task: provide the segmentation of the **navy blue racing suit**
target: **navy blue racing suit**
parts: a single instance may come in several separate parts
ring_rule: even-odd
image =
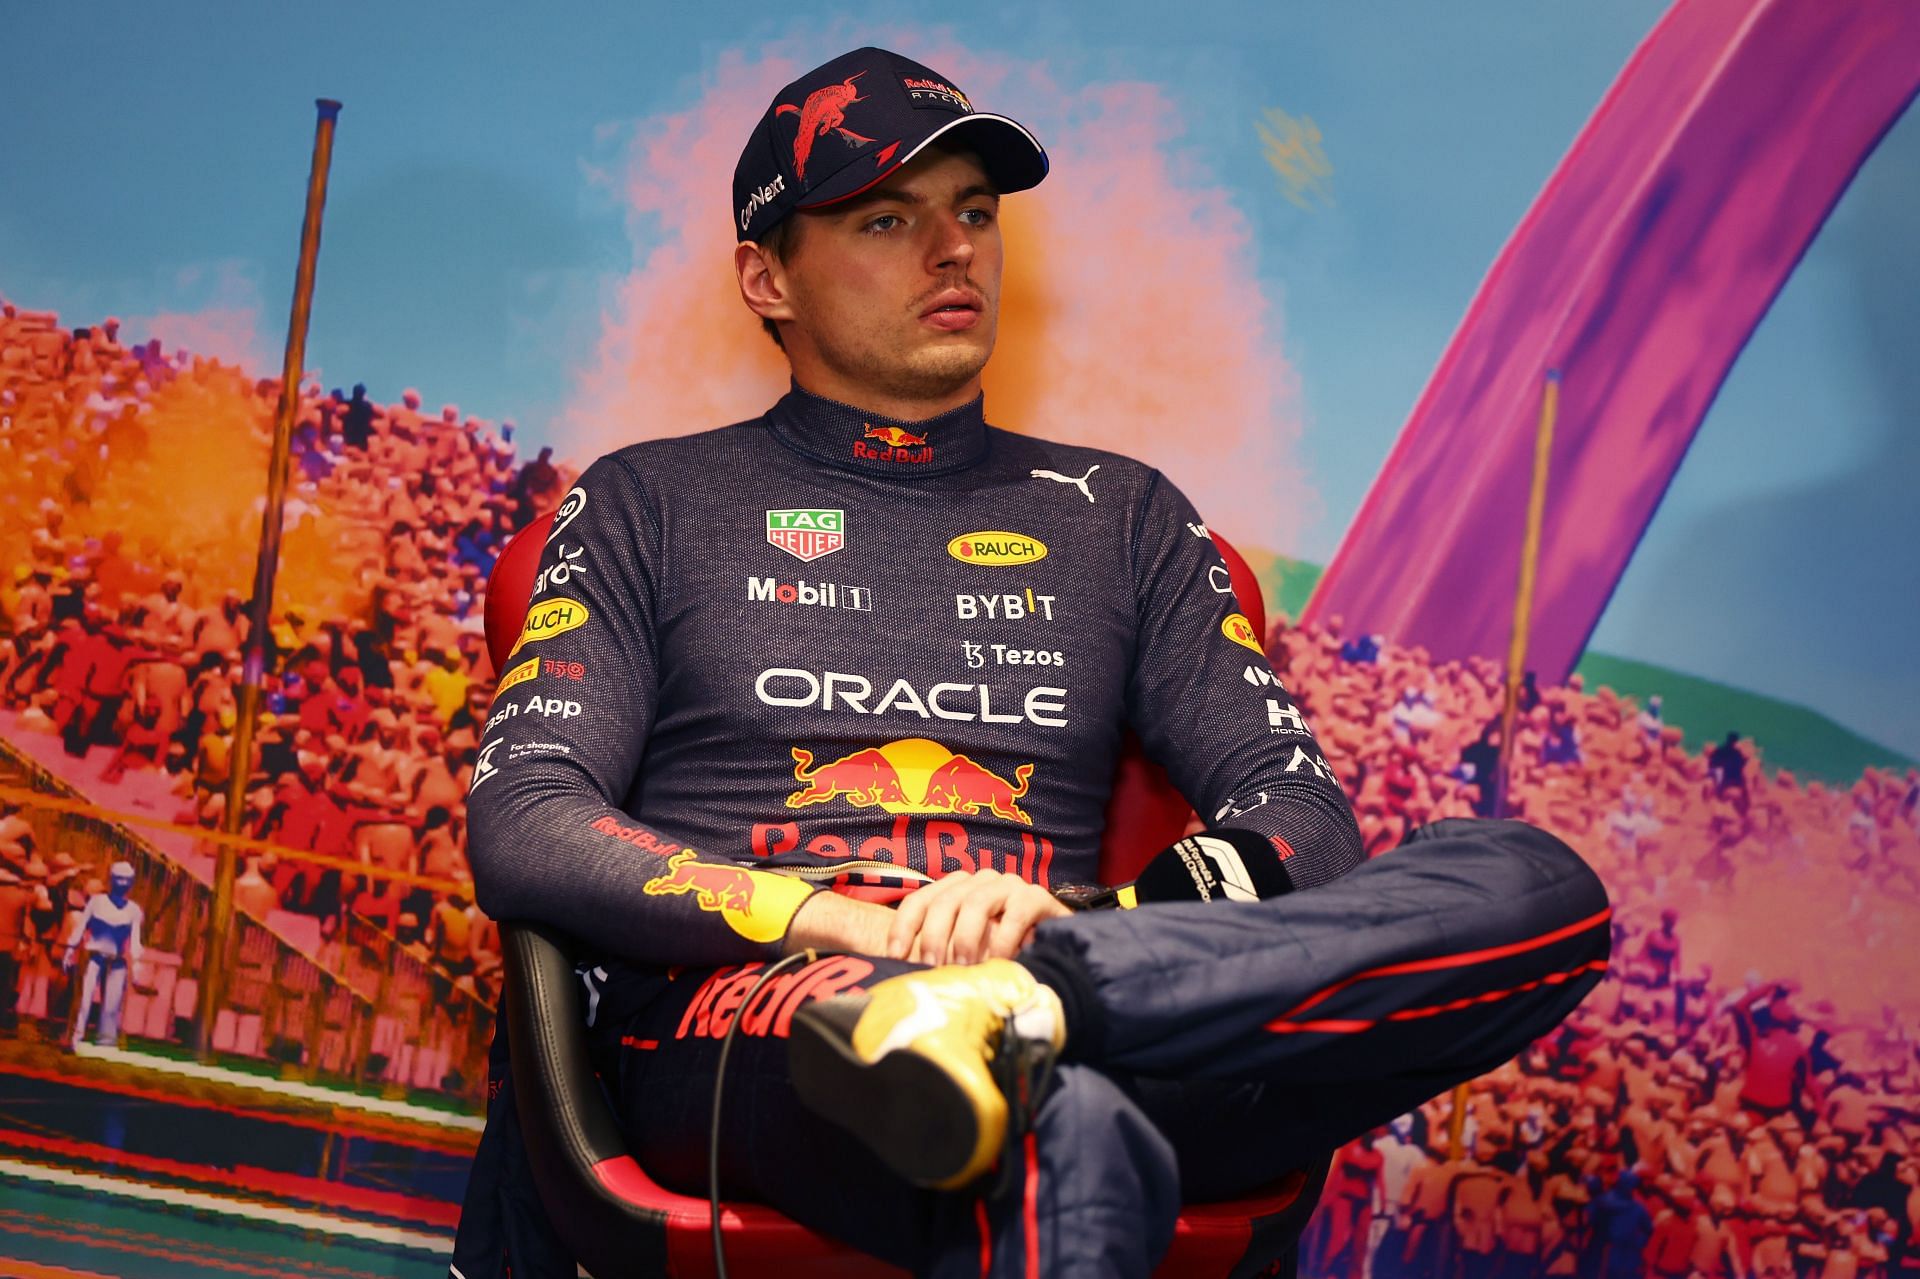
[[[1133,460],[987,427],[979,401],[923,423],[888,420],[795,389],[761,418],[716,431],[634,445],[596,461],[558,509],[517,649],[502,673],[469,796],[470,853],[480,905],[497,918],[548,921],[588,943],[595,1053],[642,1166],[672,1189],[702,1191],[710,1088],[720,1033],[742,1018],[722,1141],[723,1186],[922,1274],[1014,1273],[1144,1275],[1167,1245],[1181,1201],[1245,1193],[1513,1053],[1569,1012],[1605,967],[1607,902],[1591,871],[1550,835],[1513,823],[1450,823],[1366,866],[1346,795],[1234,600],[1228,571],[1197,512],[1162,474]],[[870,984],[908,966],[872,956],[830,956],[734,1007],[813,891],[901,892],[950,872],[993,867],[1050,888],[1094,882],[1109,784],[1126,725],[1208,820],[1262,836],[1298,891],[1270,902],[1158,904],[1045,922],[1022,958],[1066,999],[1076,1038],[1036,1121],[1024,1195],[1003,1203],[900,1184],[856,1142],[794,1103],[785,1075],[784,1035],[798,1003]],[[467,1279],[481,1262],[455,1251]]]

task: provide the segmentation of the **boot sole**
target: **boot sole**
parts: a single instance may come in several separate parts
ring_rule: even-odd
[[[930,1059],[908,1050],[895,1050],[872,1064],[861,1059],[851,1047],[852,1029],[866,1003],[862,999],[837,999],[807,1006],[794,1015],[789,1043],[790,1076],[799,1098],[810,1110],[854,1135],[897,1175],[920,1187],[950,1189],[971,1179],[966,1174],[980,1136],[979,1119],[967,1094]]]

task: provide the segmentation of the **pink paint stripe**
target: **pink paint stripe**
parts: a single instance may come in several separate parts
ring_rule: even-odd
[[[1920,6],[1905,0],[1680,0],[1635,54],[1494,264],[1305,613],[1310,622],[1343,614],[1349,631],[1383,632],[1443,659],[1505,653],[1541,385],[1550,367],[1563,377],[1529,665],[1553,680],[1570,670],[1732,363],[1859,166],[1920,87]]]

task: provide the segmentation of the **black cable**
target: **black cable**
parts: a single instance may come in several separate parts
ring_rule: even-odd
[[[719,1179],[721,1112],[726,1067],[735,1037],[754,999],[771,978],[793,965],[812,963],[817,957],[816,952],[810,949],[784,957],[766,969],[753,984],[731,1018],[724,1036],[716,1070],[709,1147],[709,1199],[713,1250],[717,1279],[729,1279],[724,1254]]]

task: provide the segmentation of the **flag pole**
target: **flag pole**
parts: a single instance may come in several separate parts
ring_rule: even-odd
[[[1499,752],[1494,778],[1494,816],[1506,817],[1509,773],[1520,692],[1523,683],[1549,473],[1552,442],[1557,413],[1560,371],[1549,369],[1546,374],[1537,429],[1525,529],[1521,555],[1507,665]],[[1462,1156],[1468,1085],[1462,1082],[1454,1091],[1450,1135],[1450,1156],[1457,1161]]]
[[[265,665],[275,577],[283,527],[291,436],[298,403],[334,130],[342,103],[328,99],[316,99],[317,119],[299,257],[285,352],[249,620],[223,827],[228,836],[240,833],[251,770],[251,753]],[[203,1062],[212,1056],[213,1025],[222,1001],[232,924],[236,856],[234,842],[222,841],[216,859],[213,908],[205,960],[201,969],[196,1012],[196,1052]]]

